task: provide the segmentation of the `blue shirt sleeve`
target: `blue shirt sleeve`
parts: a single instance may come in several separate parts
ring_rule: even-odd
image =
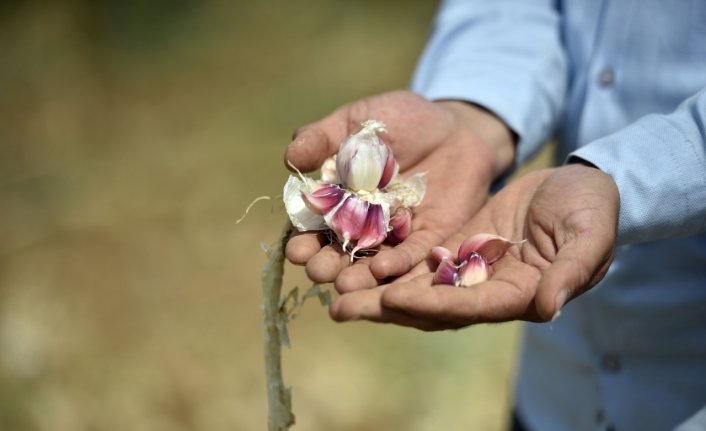
[[[567,62],[560,38],[559,16],[552,0],[446,0],[443,4],[435,20],[431,35],[417,68],[412,85],[413,90],[432,100],[452,99],[469,101],[482,106],[496,114],[519,136],[517,161],[521,163],[529,158],[544,144],[554,131],[564,98],[567,84]]]
[[[626,128],[591,143],[571,153],[569,158],[579,158],[590,162],[613,177],[619,189],[621,201],[620,205],[618,241],[621,245],[696,234],[706,232],[706,88],[684,102],[671,114],[645,116]]]

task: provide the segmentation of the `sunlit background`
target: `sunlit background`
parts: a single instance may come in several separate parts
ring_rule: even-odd
[[[117,0],[17,1],[0,2],[0,431],[166,430],[265,430],[266,404],[262,343],[259,272],[265,260],[259,244],[276,240],[283,218],[282,206],[261,201],[241,224],[234,223],[255,196],[279,194],[287,176],[281,157],[293,129],[320,117],[342,103],[381,91],[406,87],[430,26],[436,3],[428,1],[273,1]],[[500,430],[506,428],[518,325],[481,326],[456,332],[429,334],[407,329],[363,323],[339,325],[330,321],[325,309],[312,300],[289,327],[293,346],[284,355],[284,378],[292,388],[297,430]],[[288,267],[284,288],[309,286],[301,268]]]

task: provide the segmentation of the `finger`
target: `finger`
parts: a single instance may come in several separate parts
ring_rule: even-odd
[[[285,256],[292,264],[299,265],[305,265],[314,255],[320,251],[325,240],[323,234],[316,232],[302,232],[294,231],[287,242],[285,250]]]
[[[381,303],[381,295],[387,286],[380,286],[373,289],[361,290],[341,295],[332,302],[329,312],[332,319],[338,322],[343,322],[359,320],[366,320],[379,323],[389,323],[419,329],[425,331],[435,331],[449,329],[457,329],[460,325],[444,322],[439,322],[413,317],[401,311],[383,307]]]
[[[538,286],[536,303],[537,313],[545,320],[550,320],[556,317],[565,303],[572,298],[585,291],[602,278],[609,265],[611,258],[611,247],[602,245],[596,238],[601,237],[591,234],[581,234],[581,236],[570,241],[561,247],[554,261],[544,272]]]
[[[523,286],[507,280],[500,276],[479,284],[464,288],[442,285],[430,286],[433,275],[429,274],[417,278],[409,282],[390,285],[385,291],[382,298],[383,306],[403,311],[415,317],[436,320],[441,322],[454,323],[464,326],[477,323],[510,321],[526,317],[528,308],[533,299],[529,285]],[[528,273],[528,266],[517,263],[512,270],[514,279],[536,279],[535,274]]]
[[[373,260],[372,258],[364,258],[358,260],[354,264],[343,269],[336,279],[335,284],[336,290],[340,293],[348,293],[356,290],[373,288],[384,282],[383,279],[377,279],[372,272],[370,266]],[[425,259],[395,281],[407,281],[417,276],[430,272],[436,267],[436,263],[426,257]],[[391,249],[389,248],[383,248],[381,252]]]
[[[310,258],[306,265],[305,270],[309,278],[316,283],[326,283],[334,281],[343,268],[347,267],[350,262],[350,258],[348,254],[342,252],[340,246],[336,245],[323,246],[320,251]]]
[[[395,282],[408,282],[422,275],[432,273],[435,271],[438,266],[438,262],[434,261],[433,259],[428,257],[424,260],[415,266],[408,272],[402,275],[395,280]]]
[[[294,132],[292,141],[285,150],[284,162],[287,168],[291,170],[293,165],[302,172],[309,172],[319,169],[325,160],[336,153],[340,144],[347,135],[346,130],[347,124],[342,110],[338,110],[329,116],[318,122],[303,127]]]
[[[360,259],[354,264],[342,269],[334,282],[334,286],[338,292],[342,294],[352,292],[356,290],[367,289],[373,288],[380,284],[380,283],[373,275],[370,269],[370,265],[371,259]]]
[[[420,230],[414,232],[400,244],[391,249],[384,250],[377,254],[372,260],[370,264],[370,268],[373,275],[376,279],[384,279],[388,277],[398,276],[406,273],[426,258],[429,252],[432,247],[441,243],[443,239],[439,234],[429,230]]]
[[[361,290],[340,295],[332,302],[329,311],[331,318],[338,322],[342,322],[363,319],[376,321],[380,321],[383,313],[380,302],[381,293],[385,289],[382,287],[378,287],[374,289]]]

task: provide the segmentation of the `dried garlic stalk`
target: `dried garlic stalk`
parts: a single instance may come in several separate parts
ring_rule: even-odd
[[[261,277],[264,297],[264,336],[265,360],[268,400],[268,431],[286,431],[294,424],[295,419],[291,406],[291,388],[286,387],[282,378],[281,361],[281,353],[282,345],[287,344],[286,325],[287,315],[281,311],[281,294],[284,269],[284,248],[292,229],[291,223],[287,222],[279,239],[274,246],[267,249],[268,260],[262,271]]]

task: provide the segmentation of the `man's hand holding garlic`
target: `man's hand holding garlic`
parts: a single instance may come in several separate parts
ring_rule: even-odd
[[[296,234],[287,245],[286,256],[292,263],[305,265],[310,278],[317,282],[334,282],[336,289],[342,293],[363,288],[371,288],[390,278],[405,274],[426,258],[431,248],[441,244],[461,227],[483,204],[493,179],[509,167],[513,158],[512,134],[496,117],[480,108],[461,102],[431,102],[412,93],[400,91],[371,97],[343,106],[322,120],[299,129],[285,154],[285,166],[294,171],[308,172],[319,170],[327,159],[338,153],[340,144],[349,136],[361,131],[361,123],[371,119],[385,123],[386,132],[379,134],[381,141],[389,147],[399,167],[399,177],[407,181],[416,175],[426,173],[426,192],[421,202],[411,207],[413,213],[411,234],[395,247],[383,244],[377,253],[351,263],[350,249],[343,251],[343,231],[338,241],[331,242],[328,236],[316,231]]]
[[[350,262],[354,261],[357,252],[366,252],[386,241],[394,244],[403,241],[410,234],[412,219],[412,208],[420,204],[426,191],[426,173],[418,173],[404,180],[398,174],[399,167],[390,149],[377,134],[386,132],[385,124],[376,120],[367,120],[361,124],[362,129],[349,137],[342,143],[337,154],[325,161],[321,169],[321,179],[316,181],[302,175],[290,177],[285,186],[283,197],[287,212],[294,227],[300,232],[327,231],[337,240],[343,251],[350,254]]]
[[[409,275],[401,277],[393,283],[373,289],[361,289],[338,297],[331,306],[330,314],[337,321],[358,320],[362,319],[414,327],[425,330],[455,329],[477,323],[516,320],[547,321],[557,316],[565,303],[587,290],[603,278],[612,260],[615,244],[619,198],[618,191],[611,177],[596,168],[579,165],[569,165],[563,167],[532,172],[510,183],[497,194],[461,229],[446,242],[445,247],[432,248],[430,262],[423,262]],[[514,244],[503,238],[525,238],[521,244]],[[469,287],[459,289],[463,277],[469,277]],[[474,276],[486,281],[475,284]],[[454,258],[456,266],[447,266]],[[470,266],[475,255],[475,268]],[[493,264],[481,263],[481,258]],[[460,265],[464,260],[469,261],[465,266]]]

